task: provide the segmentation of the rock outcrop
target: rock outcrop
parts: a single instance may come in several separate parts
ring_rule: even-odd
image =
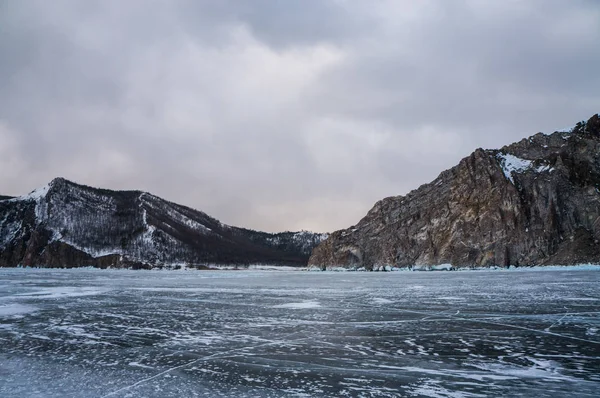
[[[92,188],[58,178],[45,187],[19,198],[0,197],[0,267],[31,266],[56,267],[78,267],[83,266],[149,268],[167,266],[186,266],[267,264],[305,266],[312,249],[327,236],[308,232],[288,232],[273,234],[228,226],[202,212],[164,200],[151,194],[138,191],[114,191]]]
[[[596,263],[600,261],[600,119],[596,114],[586,122],[579,122],[570,132],[558,132],[548,135],[540,133],[498,150],[478,149],[453,168],[443,172],[433,182],[424,185],[404,196],[389,197],[379,201],[357,225],[334,233],[313,251],[308,265],[324,268],[337,267],[374,269],[448,264],[457,267]]]

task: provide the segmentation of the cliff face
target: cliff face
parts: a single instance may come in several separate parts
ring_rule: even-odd
[[[600,262],[600,120],[597,114],[586,122],[580,122],[571,132],[556,132],[550,135],[538,134],[498,150],[477,150],[451,169],[443,172],[431,184],[426,184],[404,196],[390,197],[379,201],[357,225],[334,233],[313,251],[308,265],[324,268],[339,267],[375,269],[385,266],[398,266],[451,264],[456,267],[561,264]]]
[[[169,202],[150,194],[137,191],[110,191],[79,185],[63,179],[55,179],[47,186],[22,197],[0,199],[0,266],[6,267],[19,266],[77,267],[81,266],[150,268],[157,266],[177,264],[195,266],[210,264],[231,264],[242,265],[254,263],[305,266],[313,247],[324,239],[325,235],[306,232],[272,234],[228,226],[202,212]]]

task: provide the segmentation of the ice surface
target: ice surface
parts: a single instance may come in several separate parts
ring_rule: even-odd
[[[32,306],[16,303],[12,303],[14,304],[0,305],[0,317],[5,317],[10,316],[21,315],[29,313],[36,311],[37,308]]]
[[[393,303],[393,301],[388,299],[376,297],[372,299],[373,303],[378,304],[388,304]]]
[[[315,301],[303,301],[305,302],[293,303],[288,303],[275,306],[274,308],[280,308],[299,309],[305,309],[318,308],[322,306],[317,302]]]
[[[104,289],[92,287],[77,287],[61,286],[57,286],[29,292],[18,293],[16,296],[23,297],[28,297],[44,299],[48,299],[68,297],[76,297],[93,295],[100,294],[108,290]]]
[[[577,271],[554,267],[550,273],[533,270],[508,271],[359,273],[260,271],[157,271],[0,269],[0,396],[5,397],[361,397],[482,397],[495,396],[596,397],[600,387],[600,276],[598,267],[586,266]]]

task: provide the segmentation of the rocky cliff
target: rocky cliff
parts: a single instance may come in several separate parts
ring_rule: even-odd
[[[377,269],[387,266],[405,267],[450,264],[456,267],[596,263],[600,261],[600,119],[596,114],[586,122],[580,122],[569,132],[558,132],[548,135],[540,133],[498,150],[478,149],[451,169],[443,172],[433,182],[424,185],[404,196],[389,197],[379,201],[357,225],[334,233],[313,251],[308,264],[322,268],[339,267]]]
[[[164,200],[151,194],[138,191],[114,191],[91,188],[59,178],[26,196],[16,198],[0,197],[0,267],[25,266],[70,267],[84,266],[149,268],[170,265],[200,266],[214,264],[241,265],[254,264],[305,266],[312,249],[327,236],[308,232],[289,232],[272,234],[228,226],[202,212]]]

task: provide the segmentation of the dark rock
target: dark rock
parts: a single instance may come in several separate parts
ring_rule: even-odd
[[[550,135],[538,134],[498,150],[477,150],[451,169],[443,172],[432,183],[424,185],[405,196],[389,197],[378,202],[356,226],[335,232],[313,251],[309,264],[320,268],[339,267],[377,269],[383,266],[408,267],[414,265],[429,265],[450,264],[455,267],[561,264],[600,262],[600,122],[597,114],[584,123],[578,123],[571,133],[559,132]]]
[[[595,115],[590,118],[586,124],[585,129],[587,133],[598,136],[600,135],[600,117],[597,115]]]

